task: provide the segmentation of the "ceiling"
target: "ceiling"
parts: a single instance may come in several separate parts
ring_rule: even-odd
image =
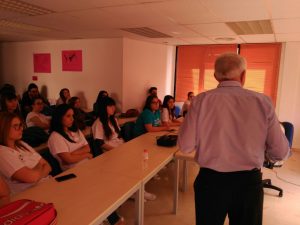
[[[126,37],[141,40],[172,45],[207,44],[230,43],[255,43],[300,41],[300,0],[21,0],[24,4],[13,7],[21,1],[13,0],[0,0],[0,41],[28,41],[74,39]],[[273,31],[265,34],[259,33],[245,35],[237,35],[226,23],[231,22],[254,21],[257,20],[269,20]],[[140,28],[146,27],[166,35],[166,37],[150,38],[128,32],[129,28]],[[27,12],[38,5],[38,10],[33,9],[33,13]]]

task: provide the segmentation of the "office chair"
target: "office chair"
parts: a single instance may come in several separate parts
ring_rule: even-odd
[[[177,119],[180,115],[181,108],[179,106],[175,106],[175,116]]]
[[[283,125],[285,131],[285,135],[289,143],[289,146],[291,149],[292,145],[294,130],[294,125],[289,122],[284,122],[280,123]],[[276,186],[272,185],[271,180],[272,179],[265,179],[261,182],[263,183],[263,187],[266,188],[273,189],[279,191],[279,197],[282,197],[283,195],[283,190],[280,188]],[[269,162],[271,161],[267,161],[264,163],[264,167],[271,169],[274,167],[274,163]]]

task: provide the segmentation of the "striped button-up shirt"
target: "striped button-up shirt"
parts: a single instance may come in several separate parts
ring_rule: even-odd
[[[236,81],[225,81],[220,83],[216,89],[202,93],[194,98],[188,113],[180,129],[178,142],[181,151],[186,152],[196,151],[195,159],[201,167],[206,167],[221,172],[229,172],[247,170],[251,170],[255,168],[261,168],[266,155],[270,159],[276,161],[285,159],[289,154],[289,148],[287,139],[281,130],[280,125],[271,102],[267,96],[242,88],[240,83]]]

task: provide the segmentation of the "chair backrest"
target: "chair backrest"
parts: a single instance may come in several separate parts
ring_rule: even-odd
[[[175,115],[177,119],[180,115],[181,108],[179,106],[175,106]]]
[[[290,148],[292,147],[293,138],[294,132],[294,127],[292,123],[288,122],[284,122],[280,123],[283,125],[285,131],[285,135],[288,140]]]
[[[134,138],[133,132],[135,124],[135,122],[130,121],[132,122],[127,122],[121,126],[121,135],[125,142],[129,141]]]

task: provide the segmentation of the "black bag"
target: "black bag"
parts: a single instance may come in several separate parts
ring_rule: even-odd
[[[177,141],[178,135],[162,135],[164,136],[157,137],[157,145],[162,146],[171,147],[176,145],[177,143]]]
[[[22,140],[28,144],[32,147],[36,147],[44,143],[48,140],[49,134],[41,128],[36,126],[32,126],[34,127],[29,127],[25,129],[24,129],[23,133]]]

